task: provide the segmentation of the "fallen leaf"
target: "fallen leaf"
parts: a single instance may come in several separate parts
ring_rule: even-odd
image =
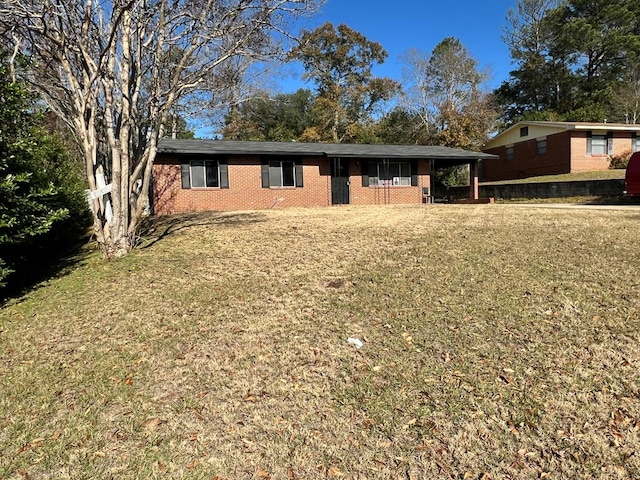
[[[165,423],[161,419],[157,417],[153,417],[148,419],[143,422],[142,427],[144,430],[151,431],[155,430],[160,424]]]
[[[43,442],[44,442],[44,438],[37,438],[33,440],[32,439],[31,445],[34,449],[35,448],[42,446]]]
[[[333,466],[334,467],[330,467],[328,471],[328,474],[330,478],[343,477],[344,475],[337,467]]]
[[[106,454],[104,452],[100,451],[97,451],[92,454],[96,457],[102,458],[106,457]]]
[[[256,475],[260,478],[270,479],[270,476],[268,472],[261,468],[258,468]]]
[[[296,477],[296,476],[292,468],[290,466],[287,470],[287,476],[290,480],[294,480]]]

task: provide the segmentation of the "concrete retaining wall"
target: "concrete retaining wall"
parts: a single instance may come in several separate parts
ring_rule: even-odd
[[[607,180],[573,181],[563,182],[519,183],[493,185],[480,185],[479,194],[481,198],[492,197],[498,199],[533,198],[557,198],[583,196],[621,196],[624,189],[624,179],[609,179]],[[468,195],[468,187],[454,187],[449,189],[449,193],[452,198],[463,198]]]

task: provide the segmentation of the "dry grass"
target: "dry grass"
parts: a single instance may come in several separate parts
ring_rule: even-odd
[[[521,209],[506,205],[433,207],[337,208],[199,215],[162,219],[140,249],[119,261],[103,262],[95,255],[64,276],[0,310],[0,479],[102,478],[289,479],[343,478],[362,479],[640,478],[640,251],[638,247],[638,213]],[[345,341],[356,336],[365,342],[359,351]]]

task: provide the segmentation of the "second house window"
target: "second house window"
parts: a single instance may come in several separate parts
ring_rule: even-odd
[[[295,163],[292,161],[269,161],[269,182],[271,187],[296,187],[295,176]]]
[[[262,188],[287,188],[294,187],[298,188],[303,187],[303,169],[301,160],[263,160],[262,167]]]
[[[190,165],[191,167],[191,188],[208,187],[216,188],[220,186],[218,161],[209,161],[206,160],[202,161],[192,161]]]

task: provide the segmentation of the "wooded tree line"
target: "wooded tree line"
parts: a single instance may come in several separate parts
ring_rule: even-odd
[[[289,58],[303,62],[305,75],[314,87],[287,94],[260,93],[230,111],[223,132],[225,137],[238,139],[431,144],[473,149],[480,149],[492,131],[522,120],[582,121],[636,123],[640,118],[640,0],[517,0],[515,7],[507,13],[503,39],[509,47],[514,70],[494,92],[486,89],[487,72],[481,70],[466,48],[456,38],[446,38],[430,52],[411,50],[404,54],[405,74],[401,81],[373,78],[371,67],[386,60],[386,53],[379,44],[369,41],[345,25],[334,28],[330,23],[304,35],[301,45]]]
[[[515,66],[508,79],[494,93],[505,123],[512,123],[522,119],[637,123],[640,112],[640,0],[518,0],[515,8],[508,12],[504,38]]]
[[[227,139],[370,143],[431,144],[478,150],[497,127],[524,119],[636,121],[640,112],[640,0],[518,0],[508,15],[504,36],[515,67],[508,80],[492,93],[487,88],[488,75],[456,37],[445,38],[431,51],[409,50],[402,59],[404,70],[402,79],[378,78],[373,73],[374,67],[388,59],[383,46],[347,26],[328,23],[314,30],[296,31],[300,17],[313,14],[323,0],[114,0],[97,2],[93,0],[0,0],[0,45],[7,88],[20,87],[34,95],[22,110],[29,116],[41,110],[66,125],[63,133],[81,162],[88,190],[110,193],[92,195],[93,233],[107,257],[123,255],[136,245],[142,219],[148,210],[152,168],[160,139],[184,129],[186,119],[224,111],[223,137]],[[289,61],[300,61],[310,88],[278,94],[256,89],[252,81],[259,73],[258,65],[281,65]],[[37,182],[38,174],[22,174],[9,159],[14,150],[4,149],[0,161],[0,183],[4,192],[20,192],[32,200],[43,199],[57,189]],[[44,216],[27,229],[37,234],[71,213],[67,206],[42,210]],[[6,193],[0,199],[0,208],[8,220],[16,210]],[[10,237],[0,234],[0,248]],[[3,218],[4,225],[18,225]]]
[[[231,108],[222,131],[224,138],[249,140],[360,143],[431,144],[471,149],[480,149],[494,125],[497,114],[485,85],[488,76],[457,38],[444,38],[430,53],[412,49],[403,56],[404,75],[402,81],[373,76],[373,67],[387,60],[387,53],[379,43],[370,40],[343,24],[336,26],[328,23],[315,30],[303,34],[299,46],[289,54],[289,59],[302,62],[305,78],[313,84],[313,89],[302,89],[290,94],[272,94],[258,91],[251,99]]]

